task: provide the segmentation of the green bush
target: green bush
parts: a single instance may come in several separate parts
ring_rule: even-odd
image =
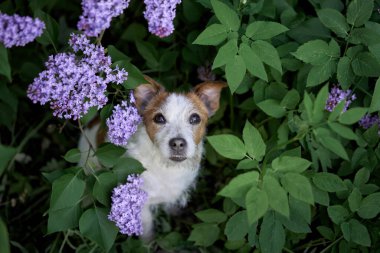
[[[107,218],[110,206],[110,190],[119,183],[124,183],[128,174],[141,172],[143,168],[137,161],[122,156],[125,150],[108,143],[98,148],[95,154],[103,168],[95,171],[75,166],[81,156],[76,147],[82,125],[86,126],[98,112],[93,109],[81,119],[81,123],[52,117],[50,109],[33,104],[26,96],[27,87],[42,70],[49,55],[66,51],[69,34],[75,30],[81,11],[80,3],[74,0],[64,1],[32,0],[27,2],[6,0],[0,3],[0,12],[35,16],[43,20],[47,27],[43,35],[27,46],[8,49],[0,45],[0,252],[175,252],[380,252],[380,175],[379,120],[366,129],[359,123],[367,114],[377,118],[380,107],[380,0],[312,0],[306,1],[286,0],[184,0],[178,5],[174,34],[162,39],[150,34],[143,16],[144,2],[132,0],[129,7],[121,16],[114,18],[110,29],[106,30],[101,40],[114,64],[126,69],[130,76],[122,86],[113,85],[109,95],[111,103],[99,111],[103,123],[122,96],[117,95],[135,87],[141,82],[144,73],[162,83],[170,90],[187,90],[201,81],[196,70],[202,68],[227,81],[229,88],[223,92],[220,110],[211,118],[205,143],[206,151],[200,177],[190,202],[177,216],[169,216],[160,212],[156,220],[156,238],[147,246],[136,237],[124,237]],[[351,91],[350,95],[334,104],[331,112],[325,109],[333,87]]]

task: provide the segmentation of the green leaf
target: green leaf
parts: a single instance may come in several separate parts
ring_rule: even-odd
[[[355,219],[352,219],[348,222],[342,223],[341,226],[342,231],[345,239],[350,242],[351,241],[355,243],[366,247],[370,247],[371,245],[371,239],[367,229],[365,226]]]
[[[257,104],[258,107],[268,115],[275,118],[280,118],[286,115],[286,110],[282,105],[281,107],[280,102],[274,99],[267,99]]]
[[[375,86],[371,102],[369,109],[369,113],[372,113],[380,110],[380,78],[378,78],[376,83]]]
[[[54,48],[57,48],[59,33],[59,26],[57,22],[48,14],[40,10],[36,10],[38,11],[35,11],[35,17],[37,17],[43,21],[46,27],[42,35],[35,40],[37,41],[43,45],[47,45],[52,44]]]
[[[107,48],[107,53],[111,58],[113,63],[114,62],[115,62],[123,60],[130,61],[131,59],[121,51],[118,49],[113,45],[109,45]]]
[[[240,160],[240,159],[244,158],[245,154],[246,154],[245,147],[244,143],[238,138],[235,136],[228,134],[224,134],[220,135],[216,135],[207,137],[207,139],[213,148],[221,155],[227,158],[232,159]]]
[[[361,203],[362,197],[361,193],[359,189],[355,187],[352,191],[348,198],[349,207],[352,212],[354,212],[358,211]]]
[[[374,8],[374,4],[373,0],[352,0],[347,9],[347,22],[352,25],[356,27],[363,25],[366,21],[368,21],[371,15]]]
[[[261,135],[257,129],[248,121],[247,120],[244,128],[243,131],[243,138],[245,146],[247,152],[251,157],[252,158],[260,162],[265,154],[266,149],[266,145],[261,136]]]
[[[98,148],[95,153],[96,156],[103,165],[107,167],[111,167],[115,165],[120,157],[121,156],[125,153],[125,149],[121,147],[119,147],[109,143],[106,144]]]
[[[378,60],[371,54],[368,52],[361,52],[353,59],[351,65],[353,70],[355,74],[359,76],[370,77],[378,77],[380,72],[380,64]]]
[[[253,51],[251,47],[249,47],[246,43],[242,43],[240,46],[239,53],[242,57],[245,63],[247,69],[252,75],[257,77],[265,81],[268,81],[267,73],[266,73],[264,65],[262,61],[257,54]]]
[[[191,232],[191,233],[188,239],[190,241],[194,241],[196,246],[201,246],[206,247],[210,246],[218,239],[220,231],[219,227],[215,224],[202,223],[200,224],[196,224]]]
[[[272,167],[275,171],[286,172],[295,172],[300,173],[304,171],[311,166],[311,162],[305,159],[297,157],[289,156],[282,156],[277,158],[272,161]]]
[[[231,198],[233,199],[235,198],[244,197],[246,192],[254,186],[256,186],[258,182],[259,177],[259,173],[256,171],[252,171],[250,172],[244,173],[237,176],[232,179],[227,185],[223,187],[221,191],[218,192],[218,195]]]
[[[380,204],[379,206],[380,200],[380,192],[376,192],[367,196],[362,200],[358,211],[357,212],[360,217],[364,219],[371,219],[376,217],[380,212]]]
[[[348,34],[349,27],[347,23],[346,22],[345,18],[341,13],[334,9],[326,8],[327,9],[322,9],[317,12],[317,14],[321,22],[328,28],[334,32],[339,36],[343,38],[345,38]]]
[[[239,86],[241,82],[242,82],[246,72],[246,66],[242,56],[240,55],[235,55],[234,57],[227,62],[225,69],[226,77],[228,85],[231,91],[231,93],[234,93]]]
[[[269,175],[265,175],[263,181],[263,188],[266,193],[268,197],[270,207],[277,212],[285,216],[285,217],[289,217],[289,206],[287,194],[285,190],[283,189],[275,178]]]
[[[112,172],[116,175],[117,175],[119,183],[120,182],[124,182],[128,175],[133,174],[141,174],[144,170],[142,165],[139,161],[129,157],[124,157],[123,155],[118,161],[113,168]]]
[[[329,196],[328,192],[321,190],[318,188],[314,186],[312,187],[313,191],[313,194],[315,202],[321,205],[328,206],[329,206],[330,199]]]
[[[355,173],[354,184],[355,186],[359,187],[367,183],[370,177],[370,173],[369,169],[365,168],[360,168],[362,169],[358,170],[356,174]]]
[[[284,188],[288,191],[290,195],[296,199],[303,201],[312,205],[314,204],[314,199],[311,185],[308,179],[304,176],[297,173],[290,172],[286,174],[281,178],[281,182]]]
[[[320,143],[326,148],[334,153],[340,157],[348,161],[349,159],[348,155],[344,147],[341,142],[334,138],[329,136],[320,136],[319,139],[320,139]]]
[[[1,43],[0,45],[0,75],[4,75],[10,82],[12,81],[11,74],[11,68],[9,63],[7,50]]]
[[[312,120],[312,124],[316,124],[321,122],[324,118],[326,102],[328,99],[329,93],[328,89],[328,85],[325,85],[318,93],[318,94],[314,102],[314,104],[313,113],[311,118]]]
[[[296,58],[306,63],[309,63],[315,66],[323,65],[330,60],[329,51],[329,47],[327,43],[325,41],[321,40],[314,40],[307,42],[300,46],[295,53],[292,53]]]
[[[283,248],[285,244],[285,239],[286,237],[284,229],[280,221],[276,218],[275,214],[271,212],[265,216],[261,225],[260,233],[259,235],[260,249],[262,253],[281,253]]]
[[[228,241],[232,241],[243,240],[248,232],[249,229],[247,217],[247,211],[240,211],[236,213],[227,221],[225,228],[224,233],[227,237]]]
[[[246,29],[246,36],[255,40],[265,40],[270,39],[273,37],[289,30],[288,28],[283,25],[279,23],[266,21],[256,21],[249,24]]]
[[[74,148],[74,149],[69,150],[65,155],[63,158],[67,161],[71,163],[78,163],[80,161],[81,155],[80,150],[78,148]]]
[[[123,82],[123,86],[127,89],[132,89],[136,87],[141,84],[146,83],[146,81],[143,75],[139,69],[136,66],[129,62],[125,60],[120,61],[116,62],[112,65],[115,65],[128,71],[128,76],[127,80]]]
[[[8,231],[6,225],[0,217],[0,252],[5,253],[10,253],[10,249],[9,236]]]
[[[219,49],[217,54],[214,60],[212,68],[213,69],[223,66],[228,63],[228,61],[236,55],[238,51],[237,40],[235,39],[231,39]]]
[[[329,206],[327,210],[330,218],[334,223],[338,225],[345,221],[349,216],[349,213],[347,209],[340,205],[335,205],[333,206]]]
[[[328,126],[336,133],[342,137],[349,140],[357,140],[358,138],[356,134],[354,133],[352,129],[348,127],[335,122],[328,122]]]
[[[227,217],[228,216],[224,213],[216,209],[207,209],[195,213],[195,217],[196,216],[201,220],[204,222],[209,223],[214,223],[218,224],[223,222],[226,221]]]
[[[324,65],[313,66],[309,72],[307,79],[307,87],[312,87],[320,84],[328,80],[336,71],[337,65],[337,61],[329,60],[331,61],[326,61]]]
[[[353,71],[351,67],[351,61],[349,57],[345,56],[341,58],[340,57],[337,67],[337,78],[339,82],[342,87],[347,88],[351,85],[354,79],[354,75]]]
[[[1,156],[0,163],[0,177],[4,171],[7,167],[10,161],[13,159],[17,152],[17,149],[13,147],[5,146],[0,144],[0,152]]]
[[[277,70],[282,74],[282,67],[280,58],[276,48],[269,43],[265,41],[261,40],[256,40],[258,41],[254,41],[251,45],[251,47],[253,50],[259,57],[264,63],[272,67]]]
[[[193,44],[204,45],[213,45],[215,46],[219,44],[226,39],[227,39],[227,30],[225,26],[221,24],[213,24],[209,26],[200,34],[198,36],[193,43]]]
[[[49,211],[49,214],[47,228],[47,233],[50,234],[54,232],[62,231],[66,231],[68,229],[74,228],[78,226],[78,224],[82,210],[79,204],[80,203],[76,204],[77,205],[67,207],[52,211]]]
[[[247,159],[243,159],[245,160],[241,160],[236,167],[237,170],[245,170],[250,169],[257,168],[258,164],[258,161],[257,160]]]
[[[298,91],[294,89],[292,89],[288,91],[282,100],[280,104],[282,106],[290,110],[294,110],[300,101],[300,96]]]
[[[367,113],[368,109],[367,108],[363,108],[357,107],[348,110],[341,114],[338,119],[341,124],[350,125],[351,125],[357,122]]]
[[[108,213],[107,209],[103,208],[99,208],[95,207],[87,210],[83,213],[79,221],[79,229],[81,233],[86,237],[95,242],[107,252],[110,250],[115,241],[118,231],[116,227],[108,218]]]
[[[106,172],[104,173],[103,173],[98,176],[93,188],[93,195],[98,201],[106,206],[109,206],[110,202],[110,198],[112,189],[117,185],[117,177],[114,173],[110,172]]]
[[[331,192],[336,192],[346,190],[347,188],[346,186],[340,177],[334,174],[325,172],[321,172],[315,174],[312,179],[314,184],[320,189],[324,191]]]
[[[211,0],[211,3],[216,16],[221,23],[225,25],[228,29],[234,31],[238,31],[240,27],[240,20],[236,12],[227,5],[217,0]]]
[[[248,222],[249,226],[256,222],[263,216],[264,216],[268,209],[269,205],[268,197],[265,191],[264,191],[260,189],[255,186],[253,186],[248,192],[245,199],[247,212]]]

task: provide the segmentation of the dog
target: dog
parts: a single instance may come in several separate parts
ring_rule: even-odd
[[[190,191],[194,186],[198,174],[203,153],[203,139],[205,135],[208,118],[212,116],[218,110],[221,90],[227,85],[223,82],[209,81],[198,84],[192,91],[185,93],[167,92],[163,86],[149,77],[145,77],[147,83],[137,86],[134,91],[135,103],[139,113],[143,119],[136,132],[127,143],[127,155],[139,161],[145,169],[141,175],[144,182],[142,189],[147,193],[148,197],[141,213],[143,228],[142,238],[148,241],[152,238],[154,229],[154,209],[160,205],[166,208],[177,205],[181,207],[186,205]],[[86,145],[85,141],[96,142],[96,133],[100,127],[97,126],[86,131],[92,137],[81,138],[80,145]],[[83,146],[80,150],[87,150]]]

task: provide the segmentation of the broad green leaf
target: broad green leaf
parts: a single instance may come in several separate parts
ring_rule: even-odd
[[[342,137],[349,140],[357,140],[358,138],[358,136],[354,133],[352,129],[348,127],[338,123],[334,122],[327,122],[329,127],[336,133]]]
[[[192,241],[194,242],[196,246],[202,246],[206,247],[210,246],[218,239],[220,231],[219,227],[215,224],[201,223],[202,224],[197,224],[192,227],[194,227],[188,239],[188,241]]]
[[[277,158],[272,161],[272,168],[277,171],[284,172],[295,172],[300,173],[306,170],[311,164],[311,162],[305,159],[299,157],[287,156],[282,156]]]
[[[359,210],[362,198],[362,197],[361,193],[359,189],[355,187],[350,194],[348,198],[348,202],[350,210],[353,212],[355,212]]]
[[[259,164],[257,160],[253,160],[249,158],[250,159],[245,159],[240,161],[236,167],[237,170],[245,170],[250,169],[257,168],[258,164]]]
[[[238,138],[235,136],[228,134],[223,134],[221,135],[216,135],[207,137],[207,139],[213,148],[221,155],[227,158],[239,160],[243,158],[244,158],[245,154],[246,154],[245,147],[244,143]]]
[[[344,147],[341,142],[334,138],[329,136],[320,136],[319,139],[320,139],[320,143],[326,148],[342,158],[348,161],[349,159],[348,155]]]
[[[290,110],[294,110],[300,101],[300,96],[298,91],[294,89],[292,89],[288,91],[282,100],[280,104],[282,106]]]
[[[324,226],[318,226],[317,229],[320,234],[325,238],[331,241],[333,241],[335,237],[335,235],[332,229],[328,227]]]
[[[226,221],[227,217],[228,216],[224,213],[216,209],[207,209],[195,213],[195,217],[196,216],[201,220],[204,222],[209,223],[214,223],[218,224],[223,222]]]
[[[272,209],[288,218],[289,216],[289,206],[288,199],[286,191],[282,188],[277,180],[273,177],[269,175],[265,175],[263,181],[263,188],[267,195],[269,201],[269,205]]]
[[[257,54],[253,51],[251,47],[249,47],[246,43],[242,43],[240,46],[239,53],[242,57],[245,63],[247,69],[252,75],[257,77],[265,81],[268,81],[267,73],[266,73],[264,65],[262,61]]]
[[[314,204],[314,199],[311,185],[308,179],[304,176],[300,174],[292,172],[288,172],[290,173],[286,173],[281,179],[281,182],[284,188],[288,191],[290,195],[296,199],[303,201],[312,205]]]
[[[244,128],[243,131],[243,138],[245,146],[247,152],[251,157],[252,158],[258,161],[261,161],[264,155],[265,155],[266,145],[261,136],[261,135],[257,129],[248,121],[247,120]]]
[[[279,23],[267,21],[254,21],[247,26],[246,31],[246,36],[251,38],[255,40],[266,40],[289,30],[288,28],[283,25]]]
[[[357,107],[358,108],[353,108],[348,110],[340,115],[338,119],[341,124],[350,125],[351,125],[357,122],[366,114],[368,110],[367,108],[363,108]]]
[[[307,42],[302,45],[298,48],[296,52],[292,53],[296,58],[306,63],[309,63],[316,66],[319,65],[323,65],[330,60],[329,52],[329,48],[328,43],[322,40],[313,40],[308,42]]]
[[[333,206],[329,206],[327,210],[330,218],[334,223],[338,225],[345,221],[349,216],[349,213],[347,209],[340,205],[335,205]]]
[[[11,68],[9,63],[7,50],[1,43],[0,45],[0,75],[4,75],[9,81],[13,80],[11,78]]]
[[[368,231],[366,227],[367,226],[365,226],[355,219],[351,219],[348,223],[348,227],[346,224],[346,232],[344,233],[344,237],[347,241],[351,241],[355,243],[366,247],[370,247],[371,245],[371,239]]]
[[[17,149],[13,147],[5,146],[0,144],[0,177],[5,170],[11,160],[13,159],[17,152]]]
[[[248,192],[245,199],[247,212],[248,222],[249,226],[256,222],[263,216],[264,216],[267,211],[269,206],[268,203],[269,201],[266,192],[260,189],[255,186],[253,186]]]
[[[65,155],[63,158],[67,161],[71,163],[78,163],[80,161],[81,155],[80,150],[78,148],[74,148],[74,149],[69,150]]]
[[[328,192],[324,191],[325,190],[320,190],[320,189],[314,186],[312,186],[314,199],[316,203],[317,203],[324,206],[329,206],[330,199],[329,196]]]
[[[265,41],[261,40],[256,40],[258,41],[254,41],[251,45],[252,50],[256,53],[263,62],[268,65],[279,71],[282,75],[282,70],[281,61],[278,53],[275,47],[273,46],[269,43]]]
[[[246,66],[242,56],[240,55],[236,55],[228,61],[225,68],[226,77],[228,85],[231,91],[231,93],[234,93],[241,83],[242,82],[246,72]]]
[[[353,59],[351,65],[353,70],[355,74],[359,76],[370,77],[378,77],[380,72],[380,64],[378,60],[371,54],[368,52],[361,52]]]
[[[232,179],[222,190],[218,192],[218,196],[219,195],[226,197],[233,198],[243,197],[245,196],[241,193],[245,193],[254,186],[256,186],[258,182],[259,177],[259,173],[256,171],[252,171],[250,172],[244,173],[237,176]]]
[[[328,85],[325,85],[318,93],[318,94],[314,102],[313,114],[311,120],[312,118],[312,123],[315,124],[319,123],[323,120],[325,112],[326,101],[328,100],[329,91],[328,90]]]
[[[346,101],[344,100],[342,100],[342,101],[338,103],[330,114],[328,118],[328,121],[336,121],[343,111],[344,110]]]
[[[9,236],[8,231],[6,225],[0,217],[0,252],[5,253],[10,253],[10,247]]]
[[[115,62],[123,60],[130,61],[131,59],[121,51],[118,49],[113,45],[109,45],[107,48],[107,53],[111,58],[113,63],[114,62]]]
[[[121,147],[113,145],[114,144],[108,143],[98,148],[95,153],[96,156],[103,165],[107,167],[111,167],[115,165],[118,161],[119,158],[125,153],[125,149]]]
[[[364,219],[371,219],[376,217],[380,212],[380,204],[379,206],[380,200],[380,192],[376,192],[367,196],[362,200],[359,208],[357,212],[360,217]]]
[[[286,236],[285,231],[280,221],[276,217],[275,213],[270,212],[265,216],[261,225],[260,233],[259,235],[260,249],[262,253],[281,253],[283,248],[285,244],[285,240]]]
[[[93,188],[93,196],[101,203],[106,206],[109,206],[111,193],[112,189],[117,185],[117,177],[114,173],[110,172],[105,172],[96,177],[96,181]]]
[[[124,60],[120,61],[118,61],[113,64],[114,65],[124,69],[128,71],[128,76],[127,80],[123,82],[123,86],[127,89],[132,89],[136,87],[141,84],[146,83],[146,81],[143,75],[139,69],[134,65],[128,61]],[[107,104],[103,109],[106,108]],[[101,116],[102,118],[102,113]]]
[[[40,37],[36,38],[36,42],[37,41],[43,45],[47,45],[52,44],[54,48],[57,48],[58,44],[59,30],[59,25],[56,20],[55,20],[48,14],[40,10],[36,10],[38,11],[35,11],[35,17],[37,17],[43,21],[46,27],[43,32],[43,33]]]
[[[219,49],[217,54],[214,60],[212,68],[213,69],[220,67],[224,65],[234,57],[237,53],[238,52],[237,41],[236,39],[231,39]]]
[[[228,29],[234,31],[238,31],[240,27],[240,21],[239,17],[236,12],[227,5],[220,1],[216,0],[211,0],[211,3],[216,16],[221,23],[225,25]]]
[[[320,84],[328,80],[336,71],[337,65],[337,61],[332,60],[328,60],[324,65],[313,66],[309,72],[307,79],[307,87],[312,87]]]
[[[374,4],[373,0],[352,0],[347,9],[347,22],[352,25],[356,27],[363,25],[370,17],[374,8]]]
[[[108,213],[107,209],[103,208],[99,208],[95,207],[96,208],[91,208],[85,211],[82,215],[79,221],[79,229],[81,234],[93,241],[107,252],[110,250],[115,241],[118,231],[116,227],[108,218]]]
[[[280,102],[274,99],[267,99],[257,104],[258,107],[262,110],[268,115],[275,118],[280,118],[286,115],[286,110],[282,105],[281,107]]]
[[[247,211],[243,210],[245,211],[240,211],[234,214],[227,222],[225,228],[224,233],[227,237],[228,240],[231,241],[243,240],[248,232],[249,229],[247,217]]]
[[[144,170],[142,165],[139,161],[129,157],[124,157],[123,155],[118,161],[113,168],[112,172],[118,177],[118,181],[124,183],[128,175],[133,174],[141,174]]]
[[[360,171],[359,169],[355,175],[354,182],[353,182],[355,186],[359,187],[367,183],[370,178],[370,173],[369,169],[365,168],[361,168]]]
[[[347,188],[346,186],[340,177],[334,174],[325,172],[321,172],[315,174],[312,179],[314,184],[321,190],[329,192],[336,192],[346,190]]]
[[[340,84],[343,88],[348,88],[352,83],[354,78],[354,74],[352,69],[351,66],[351,61],[349,57],[345,56],[341,58],[340,57],[337,67],[337,78]]]
[[[317,14],[322,23],[328,28],[334,32],[339,36],[343,38],[345,38],[348,34],[349,27],[344,16],[341,13],[334,9],[326,8],[327,9],[322,9],[318,11],[317,10]]]
[[[307,115],[308,120],[310,121],[312,120],[313,112],[313,103],[310,96],[306,91],[304,94],[303,106],[304,104],[305,111]]]
[[[77,205],[70,206],[56,210],[52,211],[49,211],[49,214],[47,228],[47,233],[49,234],[60,231],[65,231],[72,228],[78,227],[78,224],[82,210],[80,206],[80,203],[75,204]]]
[[[380,110],[380,78],[378,78],[376,83],[375,86],[371,102],[369,110],[369,113],[372,113]]]
[[[226,39],[227,39],[227,30],[225,26],[221,24],[213,24],[209,26],[200,34],[198,36],[193,43],[193,44],[206,45],[213,45],[215,46],[219,44]]]

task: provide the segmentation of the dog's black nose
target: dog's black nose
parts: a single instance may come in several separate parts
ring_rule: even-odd
[[[169,145],[172,150],[176,152],[179,152],[184,151],[187,145],[186,140],[182,138],[174,138],[169,141]]]

